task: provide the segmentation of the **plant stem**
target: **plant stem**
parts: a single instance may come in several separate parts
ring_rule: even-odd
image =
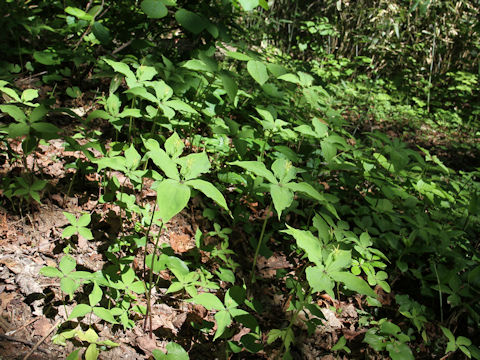
[[[271,203],[266,210],[266,215],[263,223],[261,232],[260,237],[258,241],[254,257],[251,273],[251,284],[255,284],[255,269],[260,249],[263,239],[265,232],[267,222],[270,216],[270,213]]]

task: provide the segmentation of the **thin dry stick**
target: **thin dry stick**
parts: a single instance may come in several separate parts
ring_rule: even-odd
[[[35,345],[30,351],[28,354],[27,353],[23,359],[24,360],[28,360],[29,357],[36,351],[40,344],[44,342],[45,340],[50,334],[52,332],[55,330],[62,320],[57,320],[57,321],[48,331]]]
[[[26,340],[14,338],[14,337],[9,336],[2,334],[0,334],[0,339],[6,340],[8,341],[21,343],[28,346],[33,346],[35,345],[31,342]],[[39,348],[38,351],[48,354],[48,353],[46,350]]]
[[[14,330],[10,331],[9,331],[4,335],[8,335],[8,336],[12,335],[21,330],[25,328],[31,324],[39,319],[39,317],[37,317],[32,319],[20,327]],[[48,286],[50,286],[49,284]]]

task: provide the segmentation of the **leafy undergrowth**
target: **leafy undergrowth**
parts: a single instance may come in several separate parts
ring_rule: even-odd
[[[75,7],[64,8],[55,2],[67,15],[67,30],[53,21],[66,36],[83,31],[76,43],[56,53],[51,49],[30,54],[35,66],[49,68],[49,75],[28,86],[13,70],[0,82],[2,122],[0,126],[1,149],[0,278],[6,283],[0,287],[3,358],[8,359],[28,350],[12,345],[22,339],[27,347],[41,339],[37,358],[134,359],[284,359],[379,358],[406,359],[451,356],[480,358],[478,346],[480,274],[478,231],[480,211],[478,167],[458,163],[459,154],[448,154],[448,164],[436,137],[441,128],[434,116],[425,121],[429,134],[423,143],[420,135],[399,130],[406,119],[415,125],[427,113],[424,105],[409,106],[366,77],[326,84],[327,75],[302,63],[287,61],[270,48],[263,55],[242,43],[215,41],[200,43],[190,55],[172,52],[170,60],[147,41],[136,45],[139,53],[114,56],[119,50],[99,56],[110,41],[108,29],[96,19],[104,3],[87,12]],[[209,35],[216,40],[225,29],[204,16],[168,2],[145,0],[132,16],[131,23],[140,26],[146,18],[168,18],[188,33]],[[472,132],[466,152],[475,154],[479,146]],[[80,82],[69,65],[86,77]],[[457,129],[449,127],[449,136],[455,136]]]

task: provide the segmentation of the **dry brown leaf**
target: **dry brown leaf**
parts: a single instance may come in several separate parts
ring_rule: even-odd
[[[188,251],[194,248],[195,246],[195,240],[188,235],[187,234],[183,234],[171,233],[170,236],[170,244],[173,250],[178,253],[183,253]]]

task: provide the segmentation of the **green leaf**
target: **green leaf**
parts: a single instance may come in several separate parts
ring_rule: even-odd
[[[268,170],[262,162],[256,161],[234,161],[229,164],[239,166],[253,173],[258,176],[260,176],[266,179],[271,183],[273,184],[277,184],[278,182],[272,172]]]
[[[102,307],[94,307],[92,312],[100,318],[112,324],[116,324],[117,323],[110,310]]]
[[[92,307],[86,304],[77,304],[72,310],[67,320],[70,320],[68,321],[75,319],[79,317],[84,317],[84,316],[92,311]]]
[[[201,152],[203,153],[198,153],[190,154],[184,157],[177,159],[177,163],[181,165],[181,170],[180,172],[183,176],[185,180],[195,179],[200,175],[204,173],[208,173],[210,166],[210,162],[205,152]]]
[[[73,296],[73,293],[78,289],[79,285],[76,281],[69,277],[62,277],[60,281],[60,287],[62,291],[71,296]]]
[[[62,272],[58,270],[58,269],[54,267],[46,266],[41,269],[39,273],[44,276],[51,277],[57,277],[59,278],[63,276]]]
[[[174,216],[184,209],[190,198],[190,189],[187,185],[179,183],[180,182],[170,179],[165,179],[156,187],[157,195],[158,213],[163,223],[167,222]]]
[[[147,16],[147,17],[157,19],[165,17],[168,13],[168,11],[166,7],[161,0],[145,0],[141,2],[141,7]]]
[[[343,272],[337,271],[339,272],[331,272],[330,275],[335,281],[343,283],[347,288],[358,293],[376,298],[376,294],[375,293],[368,284],[367,282],[349,272]]]
[[[324,202],[326,201],[325,197],[320,193],[311,185],[308,183],[304,182],[296,183],[292,182],[284,185],[295,192],[300,192],[314,199],[319,201]]]
[[[226,54],[226,56],[230,57],[237,60],[244,61],[248,61],[253,59],[249,56],[245,54],[238,52],[227,51]]]
[[[27,89],[23,91],[21,95],[21,101],[24,102],[29,102],[35,99],[39,96],[38,90],[36,89]]]
[[[269,344],[269,345],[276,341],[277,339],[281,339],[284,336],[285,330],[277,329],[273,329],[269,331],[267,340],[267,344]]]
[[[89,21],[93,19],[93,17],[84,11],[78,8],[67,6],[64,11],[68,14],[73,16],[81,20],[84,20]]]
[[[18,106],[14,105],[6,104],[8,105],[2,104],[4,105],[0,105],[0,111],[1,111],[7,114],[16,120],[20,122],[24,122],[26,119],[26,117],[24,113]]]
[[[335,284],[334,282],[326,272],[324,268],[319,266],[315,267],[310,266],[306,270],[306,274],[307,280],[314,292],[327,292],[330,296],[334,297],[333,289]]]
[[[275,160],[271,167],[275,176],[278,178],[280,183],[285,184],[289,182],[295,178],[297,173],[297,169],[293,166],[292,162],[283,158]]]
[[[75,350],[69,354],[65,360],[77,360],[81,359],[80,354],[80,350],[82,349],[77,349]]]
[[[67,239],[77,234],[77,227],[75,226],[68,226],[63,230],[62,234],[62,238],[67,238]]]
[[[226,201],[221,192],[211,183],[204,180],[198,179],[193,180],[189,180],[184,184],[191,186],[196,189],[200,191],[205,195],[216,202],[220,206],[227,211],[229,211]]]
[[[281,214],[284,209],[290,206],[293,200],[293,192],[281,184],[270,184],[270,192],[274,206],[278,216],[279,221],[280,220]]]
[[[58,65],[63,61],[58,57],[59,56],[55,53],[44,51],[35,51],[33,54],[34,59],[40,63],[40,64],[47,65]]]
[[[189,105],[183,101],[178,99],[173,99],[175,100],[171,100],[164,102],[164,106],[165,105],[174,109],[174,110],[181,111],[188,113],[190,113],[197,114],[198,112]]]
[[[60,261],[59,265],[59,269],[61,270],[63,274],[67,274],[71,272],[75,269],[76,265],[76,261],[73,257],[68,255],[64,255]]]
[[[96,360],[98,359],[99,351],[96,344],[95,343],[91,343],[85,352],[85,360]]]
[[[122,74],[126,76],[126,78],[133,79],[131,80],[136,80],[135,74],[131,71],[130,67],[126,64],[121,62],[117,62],[112,60],[106,59],[103,60],[114,69],[114,71]]]
[[[155,348],[152,352],[153,356],[154,356],[155,360],[189,360],[189,358],[188,354],[180,345],[173,342],[171,342],[166,345],[167,354],[165,354],[161,351]]]
[[[247,64],[247,69],[249,73],[255,81],[262,85],[268,80],[268,75],[266,67],[262,62],[255,60],[249,60]]]
[[[277,79],[282,80],[293,83],[298,84],[300,83],[300,81],[298,77],[294,74],[288,73],[277,77]]]
[[[142,86],[138,86],[131,88],[124,92],[126,93],[133,94],[133,95],[142,99],[147,100],[155,104],[159,103],[158,99],[152,94],[148,92],[146,88]]]
[[[412,360],[415,358],[414,357],[410,348],[407,344],[398,342],[389,342],[391,343],[387,343],[386,348],[392,360]]]
[[[233,103],[235,100],[238,91],[238,87],[237,83],[234,79],[230,72],[224,70],[220,72],[220,76],[224,88],[230,101]]]
[[[238,0],[238,1],[241,5],[245,11],[250,11],[257,7],[259,4],[259,0]]]
[[[201,32],[207,27],[208,23],[204,17],[190,11],[183,9],[179,9],[175,14],[175,18],[180,25],[189,31],[195,34],[199,34]]]
[[[222,310],[218,312],[214,316],[217,323],[217,330],[214,337],[213,341],[214,341],[223,334],[226,328],[231,324],[232,320],[231,316],[227,310]]]
[[[304,251],[310,261],[320,266],[322,262],[322,244],[317,237],[314,236],[310,231],[300,230],[294,228],[287,225],[287,230],[281,231],[294,237],[296,241],[298,246]]]
[[[165,141],[164,146],[166,153],[173,159],[175,159],[179,157],[182,153],[185,146],[183,142],[180,138],[176,132],[175,132]]]
[[[97,21],[95,21],[92,26],[92,31],[97,40],[98,40],[103,44],[109,44],[111,41],[110,30],[101,23]]]
[[[90,229],[82,227],[81,227],[79,228],[78,229],[78,234],[84,238],[84,239],[89,240],[93,240],[94,238],[94,237]]]
[[[384,350],[387,344],[383,341],[386,339],[382,336],[377,335],[374,333],[374,329],[371,329],[366,332],[363,342],[364,342],[370,345],[375,351],[380,352]]]
[[[27,124],[23,123],[14,123],[9,125],[8,130],[8,136],[13,139],[26,135],[28,135],[30,131],[30,127]]]
[[[103,293],[97,283],[94,283],[94,287],[92,291],[89,295],[89,303],[92,307],[98,304],[102,298],[103,297]]]
[[[141,157],[135,148],[132,144],[125,152],[126,165],[131,169],[136,169],[140,163]]]
[[[77,226],[81,227],[85,227],[90,224],[91,220],[91,215],[88,213],[84,213],[86,214],[81,215],[77,222],[76,223]]]
[[[202,293],[193,297],[191,301],[195,303],[203,306],[208,310],[224,310],[225,308],[223,304],[218,298],[218,297],[213,294],[209,293]]]
[[[165,151],[161,149],[157,141],[153,139],[149,139],[144,143],[148,151],[147,156],[152,159],[155,164],[164,172],[166,176],[172,179],[176,180],[180,180],[180,178],[177,167],[176,163],[169,157]]]

